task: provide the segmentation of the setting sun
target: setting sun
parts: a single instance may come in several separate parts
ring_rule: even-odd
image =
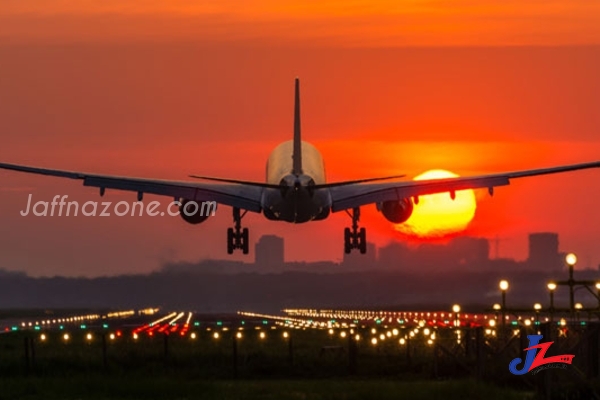
[[[454,233],[459,232],[465,229],[473,218],[476,210],[476,200],[473,190],[462,190],[456,192],[456,196],[453,201],[449,193],[444,193],[422,196],[414,207],[414,211],[410,218],[403,224],[396,225],[396,230],[408,235],[420,237],[424,238],[429,237],[439,237]],[[458,175],[448,171],[442,170],[430,170],[414,178],[414,180],[422,180],[457,177]]]

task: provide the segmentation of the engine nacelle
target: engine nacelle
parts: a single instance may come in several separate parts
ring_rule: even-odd
[[[411,200],[406,198],[399,201],[387,201],[382,203],[378,203],[377,208],[384,216],[387,220],[393,223],[399,224],[405,222],[412,214],[414,206]]]
[[[216,208],[216,202],[207,202],[209,201],[202,202],[193,200],[181,199],[181,205],[179,209],[180,215],[185,222],[192,224],[198,224],[204,222],[210,216],[215,214]]]

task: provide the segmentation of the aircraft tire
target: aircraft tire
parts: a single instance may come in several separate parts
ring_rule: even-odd
[[[243,228],[242,233],[242,246],[243,254],[248,254],[249,252],[249,232],[248,228]]]
[[[228,254],[233,254],[234,246],[234,241],[233,228],[228,228],[227,231],[227,250]]]
[[[366,228],[362,227],[359,232],[359,247],[361,255],[366,253],[366,244],[367,246],[366,237]]]

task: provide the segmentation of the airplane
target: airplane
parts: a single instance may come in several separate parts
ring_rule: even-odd
[[[208,213],[204,214],[197,203],[210,201],[232,207],[233,215],[233,226],[227,229],[227,253],[232,254],[237,248],[247,255],[249,248],[249,230],[241,225],[242,219],[248,211],[262,214],[269,220],[302,223],[326,219],[332,213],[344,211],[351,217],[352,225],[344,229],[344,251],[347,255],[357,248],[361,254],[366,253],[366,229],[359,226],[360,208],[374,203],[378,211],[390,222],[400,224],[408,220],[420,196],[438,193],[448,193],[453,200],[458,190],[486,188],[492,196],[495,187],[507,185],[513,179],[600,167],[600,161],[537,169],[472,176],[416,181],[396,181],[401,175],[327,183],[325,173],[323,159],[316,147],[301,139],[300,100],[299,78],[295,78],[293,140],[281,143],[269,155],[266,168],[266,182],[261,182],[193,175],[188,177],[204,180],[208,182],[159,180],[142,178],[113,176],[34,167],[7,163],[0,163],[2,169],[80,180],[87,186],[99,188],[101,196],[109,189],[137,192],[139,202],[145,193],[172,197],[179,202],[180,210],[184,210],[187,205],[196,203],[195,213],[181,212],[182,219],[191,224],[200,224],[208,218]]]

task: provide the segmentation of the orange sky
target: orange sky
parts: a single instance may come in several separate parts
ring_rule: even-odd
[[[136,1],[10,1],[0,4],[0,160],[116,174],[183,179],[191,173],[261,180],[269,151],[292,133],[293,77],[301,76],[304,138],[316,144],[323,152],[330,181],[407,172],[411,177],[434,167],[466,175],[600,159],[600,22],[599,3],[588,1],[505,1],[413,1],[374,6],[366,2],[235,2],[147,1],[142,9]],[[0,172],[0,267],[40,274],[93,275],[151,271],[164,261],[225,257],[225,230],[231,221],[230,210],[221,207],[216,218],[194,228],[178,220],[145,218],[71,219],[21,218],[17,212],[25,207],[28,192],[49,201],[58,193],[82,200],[98,200],[97,193],[74,182]],[[598,170],[526,180],[498,190],[495,198],[480,200],[475,219],[465,234],[506,237],[500,255],[526,257],[526,232],[544,230],[561,232],[561,249],[577,251],[583,263],[594,266],[600,262],[597,202],[600,197]],[[268,222],[256,214],[246,218],[253,242],[262,234],[274,233],[286,236],[287,259],[341,259],[342,228],[350,221],[341,213],[324,222],[299,226]],[[369,238],[382,245],[397,235],[380,215],[368,206],[363,222],[369,227]],[[105,199],[115,201],[134,197],[110,191]],[[318,244],[311,240],[319,232]]]
[[[287,44],[291,42],[313,43],[319,41],[340,46],[452,45],[597,44],[599,39],[599,27],[600,3],[588,0],[541,1],[537,0],[506,0],[501,2],[486,0],[442,0],[382,1],[280,1],[264,0],[186,1],[83,0],[79,1],[39,0],[4,0],[0,9],[0,37],[10,42],[53,41],[79,42],[84,41],[159,40],[198,40],[208,42],[242,40],[257,40],[262,42]]]

